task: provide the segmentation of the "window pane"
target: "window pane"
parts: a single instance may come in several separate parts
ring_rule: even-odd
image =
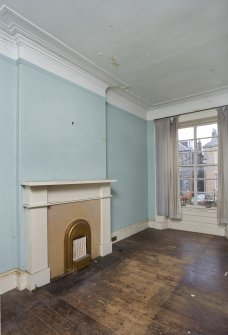
[[[197,182],[197,192],[205,192],[205,183],[203,179],[198,179]]]
[[[206,190],[206,182],[203,180],[197,180],[197,191],[198,193],[202,192],[200,193],[204,192],[205,194]]]
[[[181,179],[185,178],[189,179],[190,178],[194,178],[194,168],[192,167],[180,167],[179,170],[179,176]]]
[[[196,201],[197,205],[205,205],[206,199],[206,194],[204,193],[198,193],[196,197]]]
[[[204,152],[200,151],[202,152],[197,153],[197,164],[206,164],[207,162],[207,160],[205,156]]]
[[[203,192],[209,194],[213,194],[217,192],[218,188],[218,183],[217,179],[211,180],[199,180],[198,178],[197,183],[197,192]]]
[[[206,196],[206,207],[216,207],[217,205],[217,192],[213,193],[207,193]]]
[[[196,151],[202,151],[203,145],[202,144],[202,140],[201,139],[197,139],[197,144]]]
[[[192,192],[193,194],[194,190],[194,180],[192,179],[180,179],[180,193],[184,194],[185,193]]]
[[[218,174],[218,167],[216,166],[210,166],[204,165],[206,166],[197,167],[197,178],[214,179],[216,179]],[[184,169],[186,169],[185,167]]]
[[[207,148],[208,149],[204,150],[203,154],[204,158],[204,163],[209,164],[218,164],[218,151],[216,150],[211,149]],[[215,149],[218,147],[214,148]]]
[[[194,128],[192,127],[188,127],[186,128],[182,128],[178,130],[178,139],[181,140],[186,140],[193,139],[194,137]]]
[[[179,152],[192,152],[194,149],[194,140],[183,140],[179,141],[179,149],[178,147]]]
[[[193,198],[194,190],[194,180],[192,179],[180,179],[180,194],[181,206],[190,205],[194,204]]]
[[[197,193],[196,200],[197,205],[199,205],[207,207],[216,207],[217,205],[217,193]]]
[[[205,192],[208,194],[212,194],[216,192],[217,192],[218,186],[218,181],[216,180],[206,180],[205,183]]]
[[[200,141],[202,150],[207,150],[207,148],[211,148],[208,150],[217,149],[217,137],[208,137],[206,138],[197,139],[197,143],[198,141],[199,143]],[[197,149],[197,150],[201,150],[201,149]]]
[[[179,155],[179,165],[190,165],[194,163],[194,156],[192,152],[180,152]]]
[[[197,138],[213,137],[217,136],[217,125],[215,122],[214,124],[210,124],[201,126],[197,126]]]
[[[218,151],[216,150],[213,150],[209,151],[202,151],[197,153],[197,164],[203,164],[207,165],[214,164],[218,164]]]

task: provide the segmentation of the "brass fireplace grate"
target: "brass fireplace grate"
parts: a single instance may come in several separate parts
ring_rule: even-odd
[[[70,224],[65,233],[64,247],[65,265],[65,273],[69,272],[73,270],[80,270],[88,266],[91,262],[91,232],[90,227],[88,222],[82,219],[77,219]]]

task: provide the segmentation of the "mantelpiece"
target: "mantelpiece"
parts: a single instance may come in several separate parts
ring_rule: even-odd
[[[113,182],[116,182],[116,180],[100,179],[102,180],[88,180],[70,181],[34,181],[22,182],[21,185],[24,186],[36,187],[41,186],[46,186],[65,185],[73,185],[92,184],[109,184]]]
[[[58,181],[30,182],[23,182],[23,196],[24,218],[26,237],[25,253],[26,255],[26,270],[27,274],[26,287],[31,290],[35,288],[46,284],[50,282],[50,270],[48,262],[48,209],[51,206],[61,205],[86,201],[97,200],[100,212],[100,226],[99,251],[99,256],[104,256],[112,252],[111,231],[110,209],[111,189],[111,183],[117,180],[85,180],[83,181]]]

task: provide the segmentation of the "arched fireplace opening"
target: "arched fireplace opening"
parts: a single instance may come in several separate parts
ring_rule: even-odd
[[[88,266],[91,262],[91,232],[90,227],[88,222],[82,219],[77,219],[72,222],[68,227],[65,232],[64,247],[64,273],[70,272],[74,270],[80,270]]]

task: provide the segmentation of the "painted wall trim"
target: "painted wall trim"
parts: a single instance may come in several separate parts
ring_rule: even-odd
[[[118,181],[115,179],[97,179],[93,180],[75,180],[57,181],[59,180],[53,181],[24,181],[20,184],[23,186],[37,187],[44,186],[60,186],[71,185],[96,184],[109,184]]]
[[[20,271],[16,269],[14,269],[0,274],[0,295],[17,287],[18,276],[19,276]]]
[[[165,117],[184,114],[197,111],[208,109],[228,104],[228,87],[224,87],[217,90],[203,93],[190,97],[177,100],[179,101],[167,102],[166,104],[162,104],[150,109],[147,114],[147,120],[152,120]]]
[[[115,243],[121,240],[131,236],[137,233],[146,229],[147,228],[151,228],[159,230],[163,230],[167,229],[178,230],[193,232],[213,235],[218,236],[225,236],[225,227],[223,226],[207,224],[204,223],[195,225],[194,223],[190,223],[180,224],[180,222],[167,219],[164,217],[156,217],[156,221],[152,220],[148,220],[142,221],[124,228],[116,231],[111,234],[112,237],[118,237],[113,243]]]
[[[149,227],[148,224],[148,220],[145,220],[128,226],[116,231],[112,232],[111,237],[117,237],[117,239],[112,243],[115,243],[121,240],[131,236],[139,232],[144,230]]]
[[[125,87],[126,84],[115,78],[110,73],[106,72],[72,49],[23,17],[4,4],[0,9],[0,54],[16,61],[22,59],[64,79],[68,80],[99,95],[104,97],[108,87]],[[116,92],[112,98],[110,103],[119,106],[128,112],[135,114],[142,118],[146,118],[146,112],[149,107],[146,103],[129,91],[121,89],[121,93]]]
[[[161,222],[150,220],[149,219],[148,224],[149,228],[157,229],[158,230],[162,230],[169,229],[169,223],[167,221]]]
[[[171,220],[169,224],[170,228],[170,229],[186,231],[198,233],[208,234],[218,236],[225,236],[225,227],[223,226],[208,224],[204,223],[198,224],[200,223],[194,224],[194,222],[190,223],[188,223],[180,224],[180,222]]]
[[[22,271],[18,269],[14,269],[0,274],[0,295],[5,293],[16,288],[19,290],[22,290],[27,289],[31,291],[32,290],[42,286],[50,282],[50,269],[48,268],[32,275],[25,271]]]
[[[198,233],[209,234],[217,236],[225,236],[225,227],[223,226],[212,224],[207,224],[203,222],[202,223],[186,222],[177,221],[168,219],[164,217],[157,217],[156,220],[157,221],[149,220],[149,224],[148,224],[150,228],[161,230],[168,229],[186,231]]]

